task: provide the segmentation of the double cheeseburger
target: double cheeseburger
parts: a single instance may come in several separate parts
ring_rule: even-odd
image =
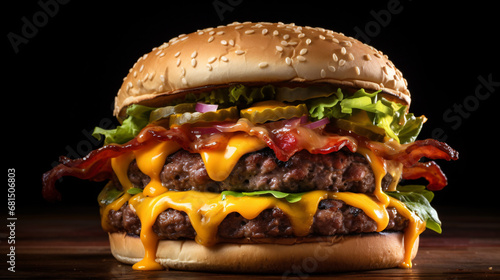
[[[326,29],[297,26],[293,24],[237,22],[229,25],[200,30],[174,38],[141,57],[130,70],[116,96],[114,114],[122,125],[110,130],[96,128],[94,134],[104,140],[104,146],[79,159],[60,158],[60,164],[43,175],[43,194],[47,200],[61,199],[54,183],[64,175],[96,181],[109,180],[98,198],[103,228],[109,235],[112,253],[118,260],[141,270],[173,269],[236,272],[323,272],[385,268],[398,266],[410,268],[418,249],[418,235],[427,228],[441,232],[440,222],[436,212],[430,205],[434,191],[442,189],[448,181],[434,159],[457,160],[459,154],[446,144],[432,139],[415,140],[426,118],[408,113],[411,97],[402,74],[383,53],[350,37]],[[420,178],[428,185],[400,185],[404,182]]]

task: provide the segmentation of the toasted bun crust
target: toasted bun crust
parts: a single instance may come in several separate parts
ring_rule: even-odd
[[[249,273],[292,273],[293,268],[307,274],[323,272],[354,271],[395,267],[402,263],[404,254],[403,233],[374,233],[331,238],[327,241],[300,243],[291,245],[273,244],[236,244],[224,243],[211,247],[202,246],[191,240],[178,241],[174,240],[163,240],[159,242],[156,261],[168,268],[183,270]],[[130,236],[123,233],[110,233],[109,236],[112,253],[116,259],[124,263],[133,264],[140,261],[144,256],[144,248],[139,238]],[[412,259],[417,255],[418,239],[413,248]]]
[[[322,28],[300,27],[293,24],[238,22],[215,28],[208,28],[189,34],[184,34],[170,40],[141,57],[126,76],[115,100],[114,114],[121,120],[124,116],[125,108],[132,104],[141,103],[154,104],[160,106],[167,102],[166,97],[188,90],[209,86],[219,86],[231,83],[272,83],[291,82],[328,83],[344,87],[363,88],[370,90],[380,90],[409,105],[411,100],[406,81],[401,73],[383,53],[351,37]]]

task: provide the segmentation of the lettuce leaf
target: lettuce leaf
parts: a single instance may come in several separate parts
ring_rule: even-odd
[[[104,144],[106,145],[112,143],[122,144],[127,142],[131,140],[148,124],[149,120],[149,116],[155,108],[153,108],[141,105],[133,104],[126,109],[127,117],[120,126],[114,129],[110,129],[106,130],[96,126],[92,135],[99,140],[101,140],[101,135],[105,136]]]
[[[372,93],[367,93],[364,89],[360,89],[351,96],[345,96],[339,89],[327,97],[317,98],[307,102],[309,112],[311,117],[318,120],[325,117],[332,118],[348,118],[354,114],[357,110],[363,110],[368,112],[373,124],[384,129],[387,135],[392,138],[403,144],[415,141],[420,131],[425,120],[425,116],[416,117],[411,113],[407,113],[407,106],[398,103],[392,102],[384,98],[378,99],[378,95],[379,91]]]
[[[288,200],[286,201],[290,203],[295,203],[301,200],[302,196],[305,193],[286,193],[278,191],[266,190],[263,191],[243,192],[228,191],[224,191],[221,193],[222,199],[223,200],[225,200],[227,195],[230,195],[235,197],[254,196],[268,195],[269,194],[275,197],[276,198]]]
[[[405,204],[408,209],[415,212],[420,218],[426,222],[426,227],[438,233],[442,233],[441,224],[437,212],[430,204],[434,196],[433,192],[426,189],[426,187],[421,185],[409,185],[405,186],[399,186],[395,192],[386,192],[386,194],[399,200]]]

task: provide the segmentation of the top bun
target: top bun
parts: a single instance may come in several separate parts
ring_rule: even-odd
[[[292,82],[327,83],[344,87],[361,88],[369,90],[380,90],[409,105],[411,100],[406,81],[402,74],[382,52],[351,37],[321,28],[301,27],[294,24],[272,23],[235,22],[226,26],[220,26],[216,28],[208,28],[189,34],[182,34],[139,58],[127,76],[115,99],[114,115],[122,121],[127,106],[138,103],[161,106],[166,97],[191,89],[209,86],[220,86],[232,83],[273,83]]]

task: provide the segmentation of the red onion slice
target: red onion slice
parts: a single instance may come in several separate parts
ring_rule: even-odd
[[[207,104],[198,102],[195,107],[195,109],[196,111],[201,113],[210,112],[214,112],[217,110],[218,106],[217,104]]]
[[[303,126],[311,129],[314,129],[325,125],[329,123],[330,122],[329,118],[324,118],[322,119],[305,125]]]

